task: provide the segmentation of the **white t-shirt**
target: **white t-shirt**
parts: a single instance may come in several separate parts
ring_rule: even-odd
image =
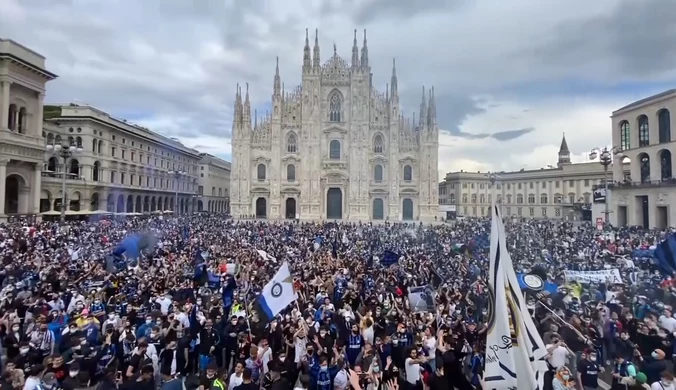
[[[672,317],[667,317],[663,315],[659,317],[659,326],[665,329],[670,333],[673,333],[676,329],[676,319]]]
[[[659,381],[655,382],[651,385],[651,390],[676,390],[676,388],[674,384],[673,383],[668,386],[665,386]]]
[[[336,375],[334,379],[334,390],[344,390],[348,387],[349,382],[346,371],[344,369],[339,371]]]
[[[232,373],[229,379],[228,388],[228,390],[232,390],[237,386],[243,383],[243,378],[242,374],[237,375],[237,373]]]
[[[41,380],[37,378],[32,377],[28,377],[25,382],[24,387],[23,385],[23,390],[34,390],[41,384]]]
[[[566,358],[568,353],[566,348],[562,346],[558,346],[552,350],[551,355],[548,359],[551,366],[557,369],[565,365],[566,363]],[[548,350],[555,344],[547,344],[546,349]]]
[[[416,384],[420,378],[420,365],[417,363],[411,364],[412,359],[410,357],[405,360],[405,367],[406,379],[408,383],[412,384]]]

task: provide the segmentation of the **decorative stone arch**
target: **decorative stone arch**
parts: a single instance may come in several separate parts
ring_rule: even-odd
[[[43,188],[41,189],[40,200],[40,208],[39,206],[40,213],[46,212],[51,210],[53,198],[52,193],[47,189]]]
[[[83,197],[81,192],[76,190],[71,192],[67,195],[68,205],[68,210],[75,211],[80,211],[81,209],[81,202],[83,201]]]
[[[386,153],[387,147],[386,149],[387,140],[386,136],[380,131],[378,131],[373,135],[372,140],[372,147],[371,149],[372,153],[377,154],[382,154]]]
[[[298,151],[298,139],[299,139],[297,134],[294,130],[290,130],[286,133],[285,138],[285,142],[284,146],[285,150],[285,153],[297,153]]]
[[[125,206],[125,212],[130,213],[134,212],[134,198],[131,194],[126,197]]]
[[[107,212],[111,212],[111,213],[116,211],[116,204],[117,198],[116,200],[115,194],[111,193],[107,196],[106,203],[106,208]]]
[[[91,194],[90,198],[89,211],[95,211],[99,210],[100,206],[100,200],[101,202],[100,196],[98,192],[95,192]]]
[[[1,190],[5,192],[5,214],[14,214],[25,213],[27,210],[26,197],[21,194],[26,192],[28,182],[23,175],[17,172],[8,172],[5,178],[1,178],[3,187]]]
[[[334,88],[328,93],[327,98],[327,110],[328,114],[327,121],[337,123],[344,122],[344,103],[345,99],[342,93],[338,88]]]

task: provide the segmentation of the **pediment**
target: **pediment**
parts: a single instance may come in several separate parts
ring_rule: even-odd
[[[290,194],[300,194],[300,190],[298,188],[294,187],[284,187],[281,189],[281,193]]]
[[[301,161],[296,155],[288,154],[289,155],[285,155],[282,159],[282,161],[288,163],[290,162],[297,163]]]
[[[268,157],[263,155],[256,155],[252,160],[258,163],[268,163],[272,160]]]
[[[344,127],[333,124],[327,127],[322,131],[326,134],[328,134],[334,132],[335,132],[343,134],[347,134],[347,129],[344,128]]]
[[[417,161],[417,160],[414,156],[410,154],[407,154],[399,158],[399,161],[402,162],[409,162],[413,163]]]
[[[269,188],[257,186],[258,187],[254,187],[249,191],[252,193],[268,193],[269,195],[270,191]]]
[[[376,156],[372,156],[369,161],[372,162],[378,162],[387,163],[388,161],[388,159],[383,155],[374,155]]]
[[[380,188],[374,188],[369,191],[370,194],[379,195],[386,195],[390,193],[386,190],[387,189]]]
[[[401,194],[405,194],[416,195],[418,194],[418,190],[413,188],[403,188],[405,189],[401,189],[399,193]]]

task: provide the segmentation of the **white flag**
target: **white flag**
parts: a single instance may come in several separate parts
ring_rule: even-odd
[[[293,279],[289,269],[288,263],[284,262],[275,275],[272,280],[265,285],[261,294],[257,302],[256,308],[263,323],[267,323],[273,320],[275,316],[290,304],[297,300],[298,296],[294,290]]]
[[[489,287],[491,298],[489,326],[487,341],[486,361],[484,381],[486,389],[507,389],[514,388],[530,390],[538,390],[542,388],[544,372],[547,368],[543,358],[546,354],[545,346],[534,324],[519,286],[510,256],[507,250],[505,230],[498,207],[494,203],[492,207],[493,213],[491,234]]]

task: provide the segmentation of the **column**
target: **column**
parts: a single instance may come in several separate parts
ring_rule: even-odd
[[[34,174],[33,180],[33,184],[31,189],[33,193],[33,204],[30,213],[36,215],[40,213],[41,191],[41,183],[42,163],[36,163],[34,169],[33,176]]]
[[[10,88],[11,82],[7,81],[0,81],[0,129],[7,128],[8,119],[9,115],[10,93]],[[2,212],[0,214],[4,214],[4,192],[3,195]],[[4,175],[3,178],[4,181]],[[3,185],[4,188],[4,182]]]
[[[33,127],[34,133],[27,132],[29,133],[27,134],[42,137],[43,121],[43,108],[44,98],[45,94],[42,92],[38,93],[37,111],[35,117],[35,123]]]
[[[5,203],[6,187],[5,189],[6,183],[6,167],[9,160],[0,160],[0,216],[5,215]]]

